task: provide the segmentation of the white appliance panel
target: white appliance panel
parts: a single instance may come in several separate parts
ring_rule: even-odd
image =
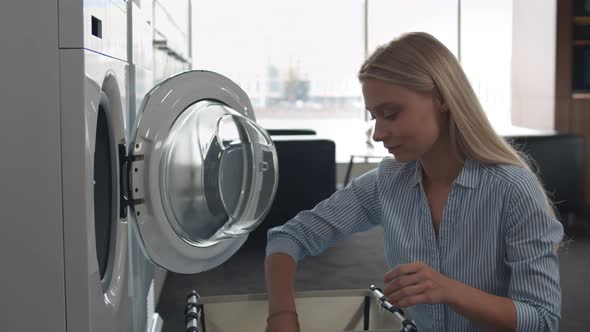
[[[59,48],[66,49],[80,49],[84,48],[122,60],[127,60],[127,21],[126,6],[121,5],[123,1],[109,0],[59,0],[58,4],[59,12]]]
[[[128,272],[127,260],[128,240],[128,227],[127,220],[119,218],[118,197],[118,185],[119,181],[117,148],[116,144],[124,143],[127,129],[126,116],[127,107],[125,82],[127,63],[105,57],[88,50],[73,49],[60,51],[62,154],[64,231],[67,324],[69,331],[126,331],[129,323]],[[97,256],[95,229],[94,165],[94,158],[98,111],[101,106],[101,93],[109,98],[109,104],[106,112],[110,131],[112,170],[112,218],[109,256],[106,271],[102,279]]]

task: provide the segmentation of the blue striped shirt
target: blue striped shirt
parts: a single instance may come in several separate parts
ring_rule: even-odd
[[[543,193],[533,173],[523,168],[506,165],[484,165],[468,159],[449,191],[437,238],[435,235],[427,199],[423,189],[420,161],[401,163],[389,158],[382,161],[377,168],[359,177],[311,210],[301,212],[286,224],[269,230],[266,254],[281,252],[288,254],[298,261],[304,257],[318,255],[328,247],[354,233],[367,230],[378,225],[383,226],[385,254],[388,266],[392,268],[400,264],[422,261],[446,276],[491,294],[512,299],[517,311],[517,331],[558,331],[560,318],[561,296],[556,248],[563,236],[563,226],[545,209]],[[420,304],[408,308],[410,315],[416,322],[419,331],[485,331],[482,327],[458,314],[445,304]]]

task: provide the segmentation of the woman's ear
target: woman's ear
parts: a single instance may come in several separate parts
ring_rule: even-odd
[[[442,112],[448,112],[449,110],[448,106],[442,97],[438,89],[435,89],[434,96],[433,96],[435,103],[436,107]]]

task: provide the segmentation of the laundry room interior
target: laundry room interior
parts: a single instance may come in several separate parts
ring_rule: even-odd
[[[0,161],[0,243],[1,261],[0,331],[116,332],[525,331],[590,331],[590,275],[590,0],[46,0],[37,2],[5,0],[0,5],[1,38]]]

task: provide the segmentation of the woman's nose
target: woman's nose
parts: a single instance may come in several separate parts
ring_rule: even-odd
[[[373,128],[373,133],[372,137],[374,141],[379,142],[384,140],[387,134],[383,127],[382,129],[382,124],[377,120],[376,119]]]

